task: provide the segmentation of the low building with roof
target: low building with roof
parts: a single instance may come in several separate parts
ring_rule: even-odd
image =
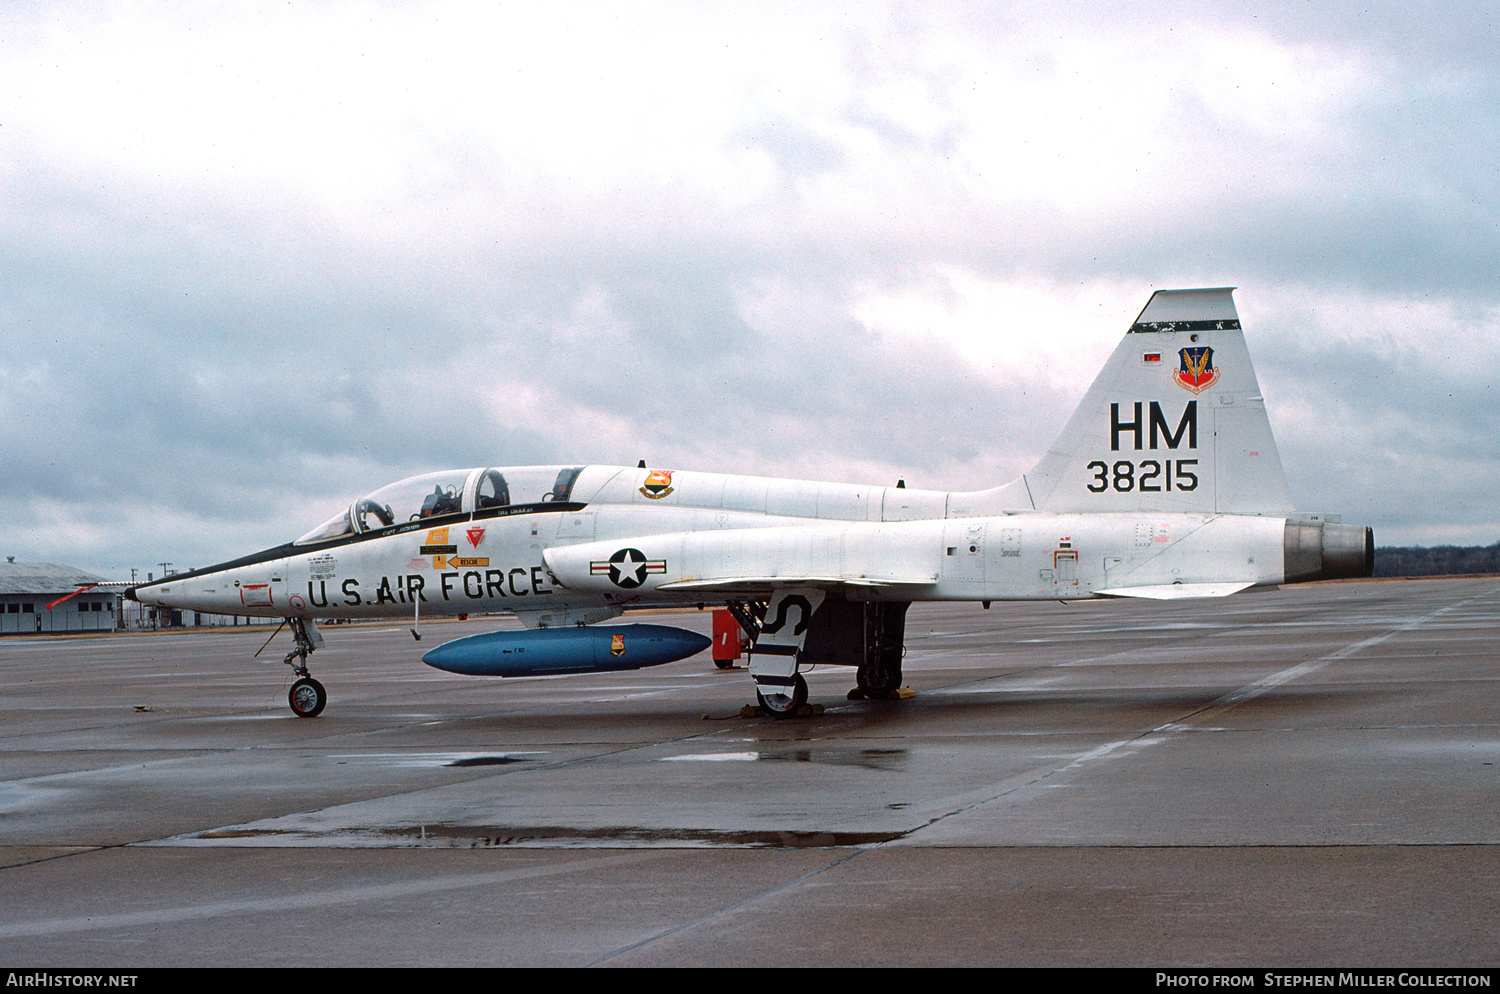
[[[103,582],[102,578],[70,566],[52,563],[16,562],[13,556],[0,563],[0,635],[100,631],[113,631],[119,627],[121,598],[119,594],[104,588],[82,589]]]

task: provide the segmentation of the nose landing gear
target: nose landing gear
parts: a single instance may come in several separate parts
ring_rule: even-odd
[[[288,619],[294,641],[294,647],[285,657],[284,662],[291,667],[298,678],[290,689],[288,697],[290,708],[297,717],[310,718],[318,716],[324,709],[327,703],[327,692],[323,685],[311,676],[307,664],[307,657],[324,643],[314,621],[294,617]]]

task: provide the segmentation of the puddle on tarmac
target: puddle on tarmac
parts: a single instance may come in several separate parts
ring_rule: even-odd
[[[468,767],[495,766],[526,762],[530,761],[523,756],[497,755],[499,756],[484,756],[470,757],[454,760],[445,764],[448,767]]]
[[[722,847],[745,848],[836,848],[874,845],[902,838],[907,832],[800,831],[792,830],[725,830],[682,828],[607,828],[585,829],[562,826],[426,826],[359,830],[353,829],[325,834],[269,829],[228,829],[208,831],[172,840],[182,845],[220,842],[293,847],[397,847],[468,848],[514,847]]]
[[[870,749],[852,750],[795,748],[776,750],[755,750],[721,753],[696,753],[663,757],[660,761],[667,762],[810,762],[891,771],[903,769],[908,757],[907,749]]]

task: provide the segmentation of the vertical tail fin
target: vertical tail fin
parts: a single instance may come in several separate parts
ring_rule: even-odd
[[[1023,478],[1035,509],[1057,512],[1162,510],[1281,514],[1292,510],[1287,483],[1232,297],[1232,288],[1156,291],[1041,462]]]

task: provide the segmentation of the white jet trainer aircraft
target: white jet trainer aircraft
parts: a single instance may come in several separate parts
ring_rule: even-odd
[[[906,610],[913,601],[1221,597],[1255,586],[1372,574],[1373,532],[1324,514],[1296,514],[1229,288],[1155,292],[1050,449],[1032,471],[1005,486],[977,492],[947,492],[613,466],[479,468],[426,474],[376,490],[298,540],[250,556],[133,587],[126,596],[161,607],[287,619],[293,632],[291,708],[298,716],[314,717],[326,704],[326,690],[308,674],[307,656],[323,642],[314,620],[514,612],[528,629],[457,639],[426,654],[428,663],[454,672],[511,675],[629,669],[682,658],[707,646],[704,636],[664,626],[598,625],[630,609],[726,603],[753,639],[749,668],[762,708],[774,715],[792,714],[808,695],[800,669],[820,662],[857,667],[855,696],[885,697],[900,686]]]

